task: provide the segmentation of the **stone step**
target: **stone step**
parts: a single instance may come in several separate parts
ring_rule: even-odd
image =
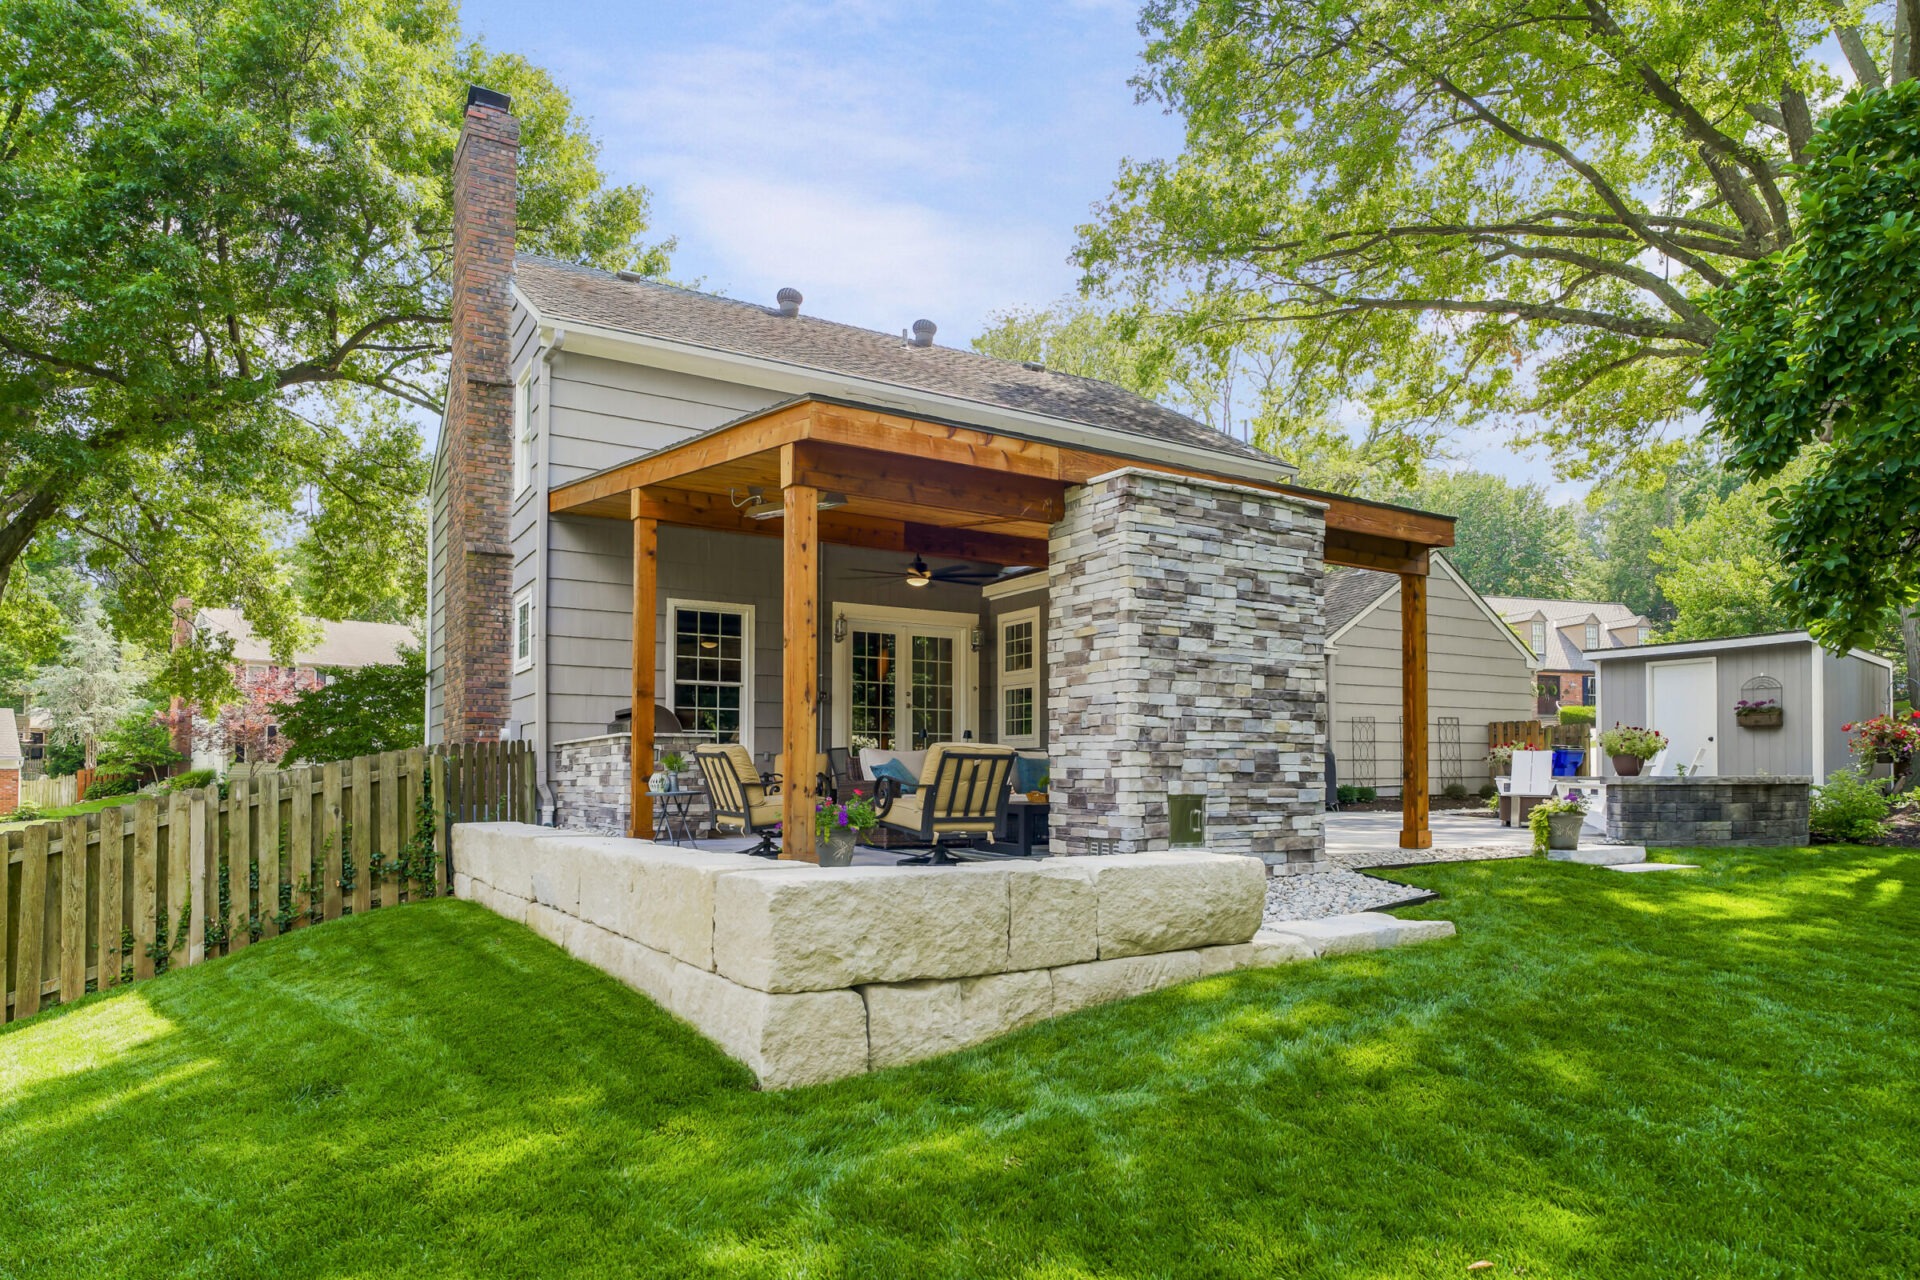
[[[1571,850],[1549,850],[1547,855],[1550,860],[1568,862],[1586,865],[1611,867],[1646,862],[1646,852],[1644,846],[1612,845],[1591,845]]]
[[[1441,920],[1405,920],[1380,912],[1359,912],[1311,920],[1283,921],[1265,926],[1254,939],[1257,944],[1270,935],[1295,939],[1319,958],[1383,949],[1406,944],[1454,936],[1456,931],[1452,922]]]

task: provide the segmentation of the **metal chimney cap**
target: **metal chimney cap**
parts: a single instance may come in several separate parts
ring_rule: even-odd
[[[923,348],[932,346],[937,327],[933,321],[925,318],[913,321],[911,345]]]
[[[798,289],[788,286],[778,290],[776,297],[779,312],[782,316],[791,317],[798,315],[804,297]]]
[[[467,92],[466,107],[478,106],[491,108],[506,112],[511,112],[511,97],[506,93],[476,85],[470,85]]]

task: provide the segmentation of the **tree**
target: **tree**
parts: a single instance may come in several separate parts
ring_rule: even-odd
[[[1392,422],[1534,422],[1569,473],[1598,472],[1651,458],[1660,429],[1699,408],[1702,360],[1720,325],[1706,300],[1740,268],[1792,244],[1797,233],[1788,163],[1808,153],[1815,114],[1844,87],[1822,56],[1823,42],[1838,41],[1854,81],[1871,86],[1913,75],[1910,35],[1920,0],[1833,0],[1790,8],[1758,0],[1491,0],[1342,5],[1302,0],[1149,0],[1141,21],[1147,44],[1138,91],[1185,118],[1186,147],[1173,161],[1129,161],[1077,248],[1086,287],[1161,305],[1192,333],[1281,325],[1291,336],[1292,377],[1324,398],[1356,400]]]
[[[1536,484],[1515,485],[1499,476],[1473,471],[1434,472],[1401,499],[1409,505],[1457,517],[1457,544],[1444,553],[1475,589],[1486,594],[1556,598],[1570,595],[1582,568],[1582,550],[1574,508],[1550,502],[1544,488]]]
[[[194,732],[198,749],[218,753],[228,760],[240,759],[250,764],[278,764],[286,753],[287,743],[277,730],[281,704],[318,692],[311,678],[303,681],[295,668],[275,667],[246,679],[235,697],[214,708],[203,708]]]
[[[120,643],[113,635],[98,607],[89,603],[75,628],[62,664],[42,669],[32,682],[33,701],[50,715],[49,743],[78,744],[83,748],[85,768],[97,766],[100,739],[140,703],[141,676],[123,658]]]
[[[160,706],[144,702],[121,719],[106,737],[100,749],[101,767],[131,774],[143,785],[159,781],[183,758],[173,747],[171,732]]]
[[[1658,588],[1673,607],[1673,617],[1662,639],[1698,640],[1789,629],[1786,616],[1773,596],[1782,571],[1770,538],[1766,487],[1749,485],[1706,503],[1695,518],[1653,532],[1656,544],[1649,559],[1658,572]]]
[[[604,184],[591,138],[552,79],[524,61],[460,43],[452,8],[432,0],[312,0],[19,1],[0,10],[0,353],[0,591],[35,538],[62,528],[85,536],[93,570],[110,578],[121,633],[160,646],[174,596],[240,605],[262,638],[284,644],[299,618],[280,552],[306,517],[328,528],[327,549],[354,567],[377,560],[396,513],[418,500],[420,443],[412,426],[391,417],[366,426],[338,413],[341,400],[382,396],[436,413],[445,373],[451,160],[465,83],[476,77],[514,93],[523,124],[522,245],[599,265],[660,271],[667,247],[645,245],[646,192]]]
[[[411,748],[422,744],[426,671],[423,650],[417,647],[402,648],[401,661],[341,672],[325,687],[301,693],[297,699],[283,701],[274,709],[278,717],[281,743],[289,757],[306,761],[323,762]]]
[[[1620,602],[1659,625],[1672,621],[1676,610],[1661,588],[1655,554],[1661,549],[1660,532],[1697,517],[1705,504],[1738,488],[1738,481],[1696,440],[1659,471],[1658,475],[1626,480],[1596,489],[1589,496],[1587,509],[1581,521],[1585,568],[1574,590],[1583,598]]]
[[[1831,649],[1865,644],[1920,604],[1920,81],[1909,80],[1890,89],[1855,95],[1829,116],[1808,144],[1799,190],[1801,239],[1742,272],[1715,304],[1721,327],[1707,374],[1716,429],[1732,446],[1728,465],[1756,481],[1769,482],[1766,528],[1784,569],[1775,600]],[[1908,645],[1909,672],[1920,666],[1920,653]]]

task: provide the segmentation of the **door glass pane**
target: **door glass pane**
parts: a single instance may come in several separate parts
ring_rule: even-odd
[[[862,748],[895,749],[897,695],[896,636],[890,632],[853,630],[849,639],[851,658],[850,687],[850,748]]]
[[[912,689],[913,749],[924,749],[934,743],[953,740],[955,724],[954,640],[950,637],[923,636],[911,637],[912,655]]]

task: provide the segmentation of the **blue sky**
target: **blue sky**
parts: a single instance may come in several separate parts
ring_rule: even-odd
[[[678,236],[674,275],[716,292],[768,303],[784,284],[801,289],[811,314],[893,332],[924,316],[937,322],[941,344],[964,345],[997,309],[1042,306],[1073,293],[1078,275],[1069,260],[1078,228],[1109,190],[1122,157],[1172,156],[1180,149],[1180,125],[1151,104],[1137,104],[1128,80],[1138,65],[1137,3],[1108,0],[967,0],[963,3],[645,3],[466,0],[463,26],[494,48],[517,52],[555,72],[592,124],[609,175],[652,189],[656,230]],[[1540,461],[1518,459],[1502,440],[1461,441],[1461,459],[1519,478],[1551,481]]]

